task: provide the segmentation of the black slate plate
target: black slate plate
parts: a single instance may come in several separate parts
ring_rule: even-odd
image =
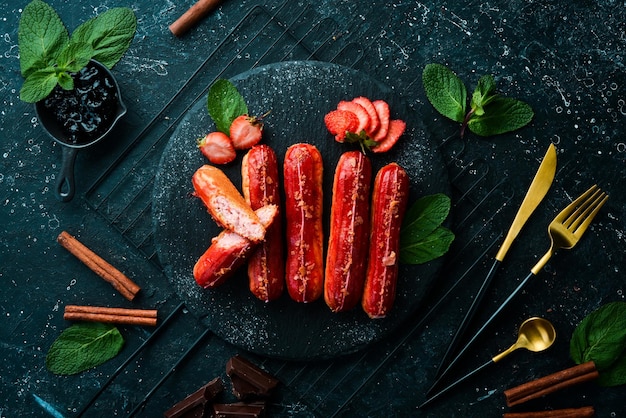
[[[322,299],[310,304],[299,304],[290,300],[286,292],[280,300],[266,304],[254,298],[248,290],[246,271],[242,269],[223,286],[214,290],[201,289],[195,282],[192,275],[193,265],[220,230],[210,217],[200,200],[192,196],[191,178],[196,169],[207,162],[195,146],[196,139],[214,129],[203,98],[190,109],[170,139],[157,170],[153,200],[153,215],[158,256],[172,285],[190,310],[217,335],[234,345],[259,354],[287,359],[309,359],[328,358],[356,351],[380,339],[398,327],[414,313],[441,267],[442,259],[419,266],[401,266],[396,301],[391,313],[386,319],[370,320],[359,307],[350,312],[338,314],[331,313]],[[279,63],[257,68],[233,78],[233,82],[245,99],[252,114],[262,114],[271,110],[265,121],[264,142],[273,147],[281,163],[287,146],[299,142],[308,142],[317,146],[324,157],[325,227],[327,231],[334,168],[341,153],[349,149],[348,145],[336,143],[324,127],[323,118],[339,101],[363,95],[373,99],[386,99],[390,105],[393,117],[407,121],[407,131],[395,148],[383,155],[371,155],[374,171],[390,161],[397,161],[407,170],[411,179],[411,203],[421,196],[438,192],[449,193],[447,173],[439,152],[428,137],[418,114],[405,106],[396,92],[364,74],[345,67],[313,61]],[[241,155],[233,164],[221,167],[239,188]]]

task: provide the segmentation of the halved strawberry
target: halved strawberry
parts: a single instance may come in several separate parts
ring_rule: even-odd
[[[361,105],[357,103],[350,101],[340,101],[338,104],[337,109],[351,112],[355,114],[359,120],[359,124],[355,131],[350,131],[359,134],[363,131],[368,132],[371,122],[370,117],[366,109]]]
[[[355,132],[359,125],[359,119],[353,112],[342,110],[333,110],[325,115],[324,120],[326,126],[329,132],[334,135],[337,142],[344,142],[346,132]]]
[[[374,134],[373,139],[377,142],[379,142],[386,138],[388,132],[390,120],[390,110],[389,106],[387,102],[383,100],[375,100],[373,103],[380,123],[378,131]]]
[[[205,157],[211,162],[215,164],[226,164],[232,162],[236,157],[236,151],[230,138],[225,134],[221,132],[211,132],[204,137],[198,140],[198,146]]]
[[[369,116],[370,120],[369,128],[366,132],[371,138],[378,131],[380,124],[379,117],[378,117],[376,109],[371,100],[363,96],[355,98],[351,101],[362,106],[367,112]]]
[[[260,142],[262,138],[263,122],[257,117],[245,115],[241,115],[234,119],[230,127],[230,138],[235,149],[240,150],[248,149]]]
[[[383,140],[379,141],[377,145],[371,148],[371,151],[375,153],[380,153],[389,151],[395,144],[405,131],[406,127],[406,123],[401,120],[397,119],[390,121],[387,136]]]

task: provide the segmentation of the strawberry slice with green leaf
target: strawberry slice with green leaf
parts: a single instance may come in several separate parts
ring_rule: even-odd
[[[198,140],[198,147],[206,158],[213,164],[227,164],[236,159],[236,151],[230,138],[225,134],[221,132],[211,132],[204,137]]]

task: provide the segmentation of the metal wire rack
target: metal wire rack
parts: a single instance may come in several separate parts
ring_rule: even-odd
[[[219,78],[228,78],[257,66],[287,60],[321,60],[349,66],[357,69],[370,68],[367,58],[369,49],[385,47],[384,31],[369,36],[370,44],[352,42],[332,19],[318,17],[309,5],[286,2],[274,10],[259,6],[252,8],[209,55],[179,90],[130,142],[117,160],[103,172],[85,195],[86,203],[147,259],[159,266],[153,239],[151,204],[154,173],[150,167],[158,166],[161,154],[177,124],[196,101],[204,98],[212,82]],[[260,364],[278,377],[286,386],[292,395],[286,408],[293,409],[295,405],[304,405],[317,416],[329,417],[338,415],[365,390],[367,386],[392,359],[405,356],[425,323],[441,304],[487,256],[502,235],[496,217],[513,197],[502,186],[505,180],[494,178],[485,160],[467,155],[463,140],[451,138],[439,144],[449,172],[454,196],[455,230],[460,231],[453,249],[445,276],[455,278],[454,282],[432,292],[440,301],[422,308],[415,321],[370,350],[340,360],[314,363],[289,362],[272,359],[257,359]],[[80,410],[78,416],[85,414],[97,399],[132,361],[148,346],[158,342],[164,330],[171,326],[171,320],[185,308],[181,302],[161,324],[107,379]],[[194,355],[194,349],[211,331],[198,332],[197,338],[134,408],[128,415],[134,416],[186,358]],[[414,80],[398,77],[402,91],[411,90]],[[336,384],[331,387],[323,387],[330,377]],[[394,66],[379,62],[388,71],[393,71]]]

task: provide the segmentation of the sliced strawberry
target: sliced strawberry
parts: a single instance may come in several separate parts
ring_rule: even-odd
[[[211,162],[215,164],[226,164],[232,162],[236,157],[236,151],[230,138],[222,132],[212,132],[198,140],[198,146],[205,157]]]
[[[329,132],[334,135],[337,142],[344,142],[346,132],[355,132],[359,125],[359,119],[353,112],[342,110],[334,110],[325,115],[324,120],[326,126]]]
[[[362,106],[367,112],[369,116],[370,120],[369,128],[366,133],[371,137],[378,131],[380,124],[379,118],[376,109],[371,100],[363,96],[359,96],[351,101]]]
[[[388,132],[390,120],[390,110],[389,106],[387,102],[383,100],[377,100],[372,103],[376,110],[380,124],[378,130],[372,138],[377,142],[379,142],[386,138]]]
[[[380,153],[389,151],[395,144],[402,135],[406,128],[406,123],[403,121],[398,119],[390,121],[387,136],[382,140],[375,146],[371,148],[371,151],[375,153]]]
[[[240,150],[249,149],[260,142],[262,138],[263,122],[257,117],[245,115],[241,115],[234,119],[230,127],[230,138],[235,149]]]
[[[361,105],[357,103],[350,101],[340,101],[337,107],[338,110],[341,110],[353,112],[357,117],[359,121],[359,124],[354,133],[358,134],[362,131],[368,132],[371,122],[370,117],[366,109]]]

